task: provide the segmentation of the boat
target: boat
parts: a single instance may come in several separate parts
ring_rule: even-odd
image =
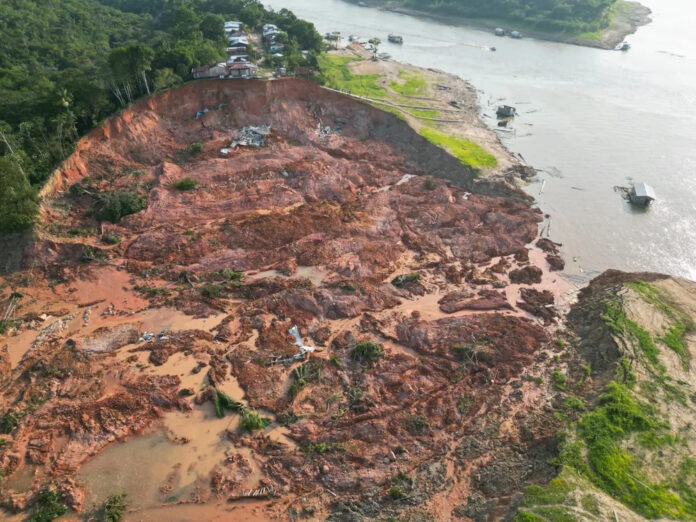
[[[630,49],[630,45],[628,42],[624,41],[616,46],[615,50],[623,51],[627,51]]]
[[[392,34],[388,34],[388,41],[392,43],[401,44],[403,44],[403,37],[399,35]]]
[[[628,196],[631,203],[642,206],[649,206],[656,198],[655,190],[649,185],[645,183],[636,183],[629,191]]]
[[[391,59],[391,55],[387,53],[383,52],[377,55],[380,59],[384,60],[388,60]]]
[[[367,5],[364,1],[360,1],[356,4],[360,7],[367,7]]]
[[[497,27],[496,29],[495,27],[494,34],[497,36],[505,36],[505,31],[503,28]]]
[[[516,114],[516,108],[511,106],[505,105],[500,105],[496,111],[496,115],[500,118],[505,118],[514,117]]]
[[[510,37],[516,39],[521,39],[522,37],[522,33],[518,31],[513,31],[510,33]]]
[[[355,42],[359,41],[360,37],[356,35],[349,35],[348,40],[349,38],[349,42]]]

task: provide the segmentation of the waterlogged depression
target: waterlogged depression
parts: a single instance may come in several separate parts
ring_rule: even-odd
[[[529,39],[497,38],[485,31],[447,25],[431,20],[361,7],[338,0],[272,0],[274,9],[286,8],[315,23],[320,32],[340,30],[343,35],[379,36],[385,43],[380,47],[396,60],[422,67],[435,68],[469,79],[477,88],[485,119],[492,124],[495,105],[502,102],[516,105],[520,113],[514,124],[515,134],[501,133],[502,142],[536,168],[545,169],[527,190],[551,216],[550,237],[563,243],[568,272],[589,277],[609,267],[631,270],[654,270],[696,279],[696,140],[696,41],[691,26],[696,15],[696,6],[686,0],[644,1],[653,11],[653,22],[628,38],[633,46],[627,54]],[[654,185],[659,201],[647,211],[633,209],[614,192],[614,186],[625,186],[634,180]],[[404,35],[404,45],[386,43],[386,34],[391,31]],[[486,50],[493,44],[498,52]]]

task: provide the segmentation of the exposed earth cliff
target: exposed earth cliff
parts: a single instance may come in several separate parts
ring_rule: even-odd
[[[104,516],[118,495],[126,493],[129,520],[319,519],[350,520],[491,520],[533,517],[549,520],[554,509],[579,518],[605,520],[612,510],[632,516],[693,516],[690,466],[678,484],[672,469],[655,476],[646,457],[659,451],[686,458],[691,443],[685,424],[691,417],[690,335],[695,308],[689,284],[663,278],[637,297],[607,283],[589,287],[565,330],[562,317],[571,288],[551,268],[563,268],[555,243],[536,239],[541,213],[496,170],[486,178],[423,138],[394,115],[299,80],[197,82],[132,106],[83,139],[43,192],[42,225],[33,236],[4,250],[2,367],[2,506],[10,512],[48,516],[71,508],[79,517]],[[654,392],[655,401],[677,396],[681,415],[661,410],[652,437],[679,437],[673,445],[645,444],[644,470],[629,469],[631,476],[668,496],[671,511],[642,511],[629,493],[617,492],[596,467],[581,416],[629,361],[634,378],[620,385],[640,392],[650,376],[635,350],[620,341],[627,335],[622,317],[608,320],[602,296],[634,322],[649,318],[654,350],[646,357],[665,385]],[[636,451],[628,429],[611,440],[622,452]],[[551,501],[529,485],[544,486],[566,480]],[[576,505],[592,491],[597,509]],[[583,442],[572,463],[562,457]],[[563,405],[573,397],[583,404],[568,411]],[[682,354],[662,338],[679,340]]]

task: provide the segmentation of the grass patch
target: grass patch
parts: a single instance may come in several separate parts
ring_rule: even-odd
[[[380,76],[379,74],[356,75],[349,70],[347,64],[358,59],[355,58],[334,56],[327,54],[321,54],[317,59],[320,71],[320,82],[328,87],[360,96],[375,98],[382,98],[386,96],[386,90],[377,83]]]
[[[440,111],[433,109],[406,109],[410,114],[418,118],[433,119],[438,119],[441,115]]]
[[[252,432],[252,431],[265,429],[269,425],[271,421],[268,419],[260,416],[258,412],[249,409],[245,409],[243,413],[242,418],[240,424],[241,429],[244,431]]]
[[[399,94],[406,96],[415,96],[424,94],[426,90],[427,86],[426,80],[419,74],[415,72],[410,72],[402,69],[399,73],[399,77],[402,83],[396,82],[390,82],[389,86],[391,89]]]
[[[429,128],[425,127],[420,129],[420,134],[434,144],[447,150],[463,163],[475,167],[494,167],[498,164],[496,158],[489,153],[485,151],[482,147],[475,143],[459,137],[449,136]]]

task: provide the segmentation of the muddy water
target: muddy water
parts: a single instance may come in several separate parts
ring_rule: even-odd
[[[339,30],[346,36],[354,33],[366,38],[378,35],[384,42],[388,32],[399,32],[406,40],[402,46],[386,43],[380,47],[395,59],[422,67],[434,67],[470,80],[479,90],[486,121],[492,121],[493,107],[501,101],[517,105],[520,113],[514,124],[516,134],[503,134],[503,141],[512,151],[521,153],[530,164],[547,170],[529,190],[544,211],[552,214],[551,237],[563,243],[569,271],[584,277],[608,268],[655,270],[696,279],[696,52],[696,34],[693,30],[696,7],[690,0],[643,0],[653,11],[654,22],[628,38],[633,47],[627,54],[528,39],[516,41],[469,28],[451,26],[430,20],[361,7],[338,0],[270,0],[274,9],[289,8],[301,17],[314,22],[320,32]],[[626,185],[630,178],[654,185],[659,201],[648,212],[632,209],[612,190],[615,185]],[[482,49],[495,44],[497,53]]]
[[[257,487],[261,476],[260,463],[253,458],[249,449],[237,447],[227,438],[226,431],[238,429],[239,415],[229,415],[221,419],[216,417],[211,404],[205,404],[187,413],[173,412],[165,415],[163,426],[146,435],[133,438],[124,443],[112,444],[102,453],[85,464],[79,472],[79,477],[87,486],[88,504],[103,502],[110,494],[127,493],[130,508],[140,509],[155,506],[161,503],[192,500],[197,485],[209,490],[211,472],[218,465],[222,465],[229,454],[240,454],[245,457],[251,468],[251,473],[244,482],[243,487],[251,489]],[[185,439],[190,441],[186,443],[174,442]]]

